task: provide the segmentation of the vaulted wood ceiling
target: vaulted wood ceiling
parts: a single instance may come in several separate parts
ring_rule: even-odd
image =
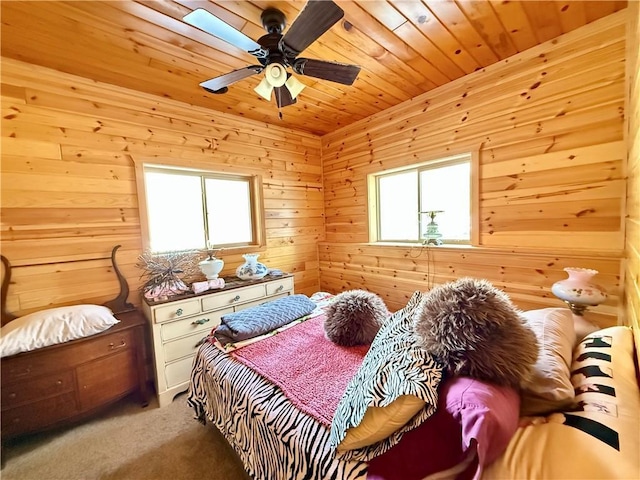
[[[397,104],[626,7],[627,1],[541,1],[389,0],[335,1],[345,12],[345,17],[303,52],[305,57],[360,65],[363,69],[352,86],[296,75],[306,86],[295,104],[283,108],[281,120],[275,101],[268,102],[253,91],[263,75],[256,75],[231,85],[225,95],[212,95],[199,87],[199,82],[257,62],[250,54],[185,23],[181,18],[195,8],[204,8],[256,41],[265,32],[259,16],[266,7],[275,7],[284,12],[289,26],[307,1],[226,1],[180,0],[122,1],[1,1],[2,55],[124,87],[236,115],[320,134],[326,133]]]

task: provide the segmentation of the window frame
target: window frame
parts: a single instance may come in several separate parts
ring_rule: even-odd
[[[371,173],[367,175],[368,211],[368,221],[369,243],[380,245],[388,244],[409,245],[424,245],[424,240],[406,241],[380,240],[380,233],[379,190],[378,185],[380,177],[415,170],[419,178],[420,171],[429,168],[452,165],[460,163],[468,158],[470,165],[470,237],[468,241],[451,240],[439,246],[479,246],[479,149],[470,150],[443,157],[435,157],[415,163]],[[420,187],[421,183],[418,178],[418,201],[420,201]]]
[[[263,250],[266,245],[266,233],[262,179],[261,175],[216,170],[194,165],[185,166],[179,165],[174,161],[155,158],[153,159],[134,159],[139,212],[142,237],[143,250],[151,251],[150,239],[149,218],[147,207],[147,198],[145,180],[145,171],[173,171],[181,175],[192,175],[201,177],[203,185],[205,178],[232,179],[242,179],[248,181],[252,219],[252,230],[253,242],[247,243],[227,245],[213,248],[223,248],[226,253],[250,253]],[[203,205],[203,216],[205,232],[208,238],[208,223],[205,214],[206,205]],[[160,254],[167,252],[156,252]]]

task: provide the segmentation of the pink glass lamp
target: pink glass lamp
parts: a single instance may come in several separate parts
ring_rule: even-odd
[[[582,316],[588,307],[592,306],[596,306],[605,301],[607,297],[606,291],[601,287],[591,282],[592,278],[599,272],[597,270],[575,267],[568,267],[563,270],[568,273],[568,278],[554,283],[551,289],[554,295],[564,301],[575,315]]]

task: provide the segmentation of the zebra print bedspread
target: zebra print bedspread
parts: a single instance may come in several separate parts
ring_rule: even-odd
[[[340,460],[335,458],[329,447],[329,429],[310,416],[298,410],[285,396],[280,389],[247,367],[235,361],[212,345],[205,342],[200,348],[195,358],[187,401],[203,424],[208,419],[219,429],[241,458],[249,475],[258,480],[350,480],[366,478],[367,462]]]

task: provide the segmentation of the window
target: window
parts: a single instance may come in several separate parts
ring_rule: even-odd
[[[384,242],[452,243],[471,243],[472,206],[472,154],[465,154],[434,161],[370,175],[368,181],[369,185],[370,233],[371,241]]]
[[[259,177],[225,174],[148,164],[143,165],[144,189],[149,245],[149,249],[154,252],[161,252],[212,248],[224,248],[250,246],[258,246],[261,242],[260,228],[262,224],[258,199]]]

